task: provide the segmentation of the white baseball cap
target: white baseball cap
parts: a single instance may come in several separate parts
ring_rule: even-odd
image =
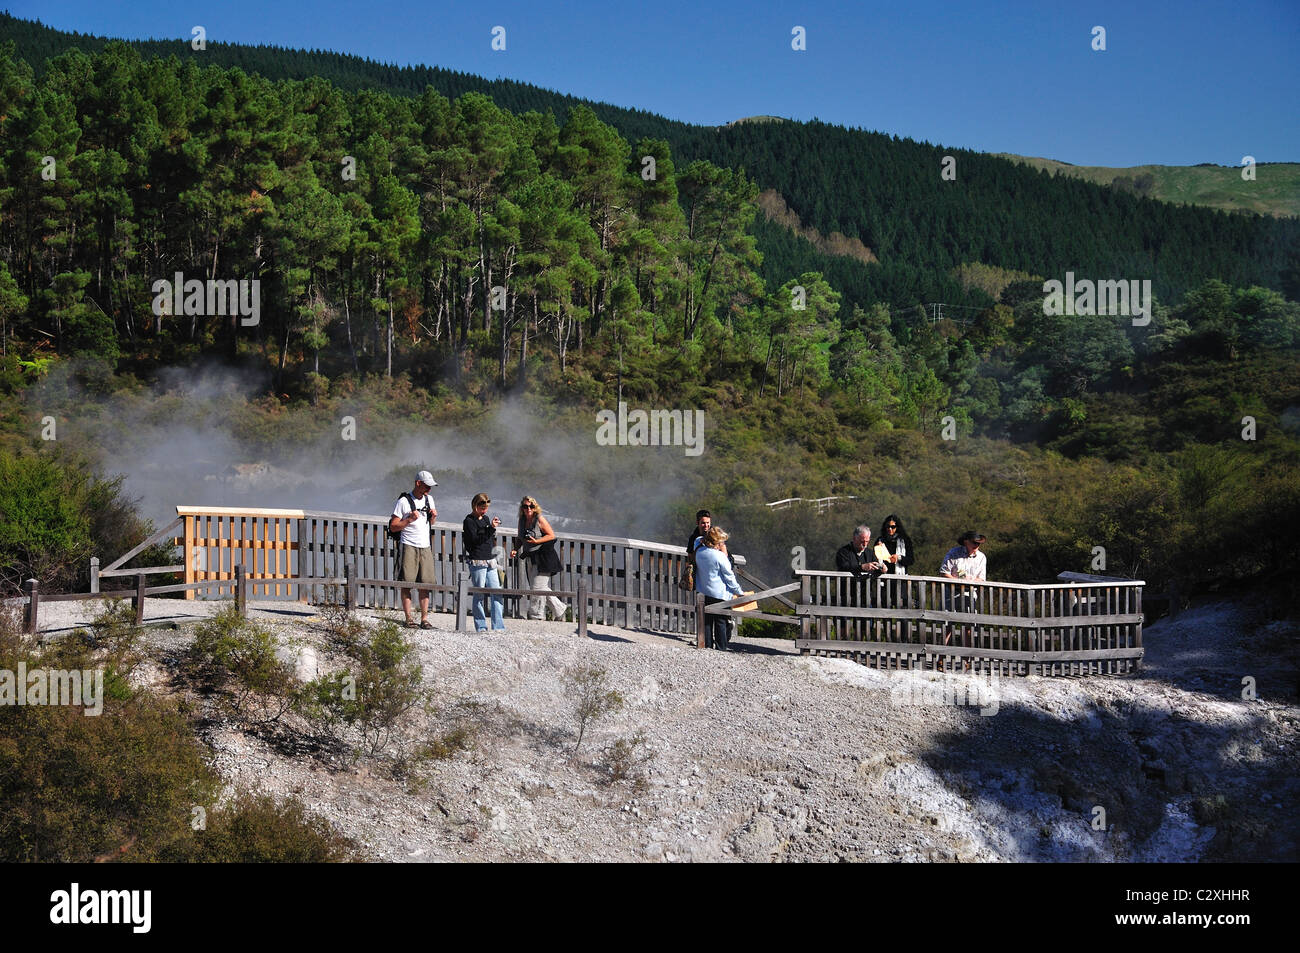
[[[420,470],[416,475],[415,479],[419,482],[423,483],[428,487],[438,486],[430,471],[424,470]]]

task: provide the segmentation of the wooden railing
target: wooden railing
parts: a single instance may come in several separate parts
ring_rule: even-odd
[[[183,520],[182,544],[186,583],[211,581],[224,582],[208,592],[220,597],[234,594],[235,567],[243,565],[251,582],[251,596],[297,597],[295,554],[299,544],[294,538],[296,527],[305,514],[302,510],[177,506],[178,517]]]
[[[185,582],[215,581],[225,583],[208,591],[220,597],[233,592],[234,568],[245,565],[254,594],[321,602],[350,565],[358,578],[357,599],[359,606],[390,608],[400,605],[399,581],[394,580],[396,545],[386,534],[388,517],[304,510],[177,506],[183,532],[176,544],[183,546]],[[687,558],[685,548],[637,539],[575,534],[557,534],[556,549],[564,569],[551,582],[554,589],[578,592],[580,582],[587,597],[591,621],[612,625],[637,626],[659,631],[694,632],[694,595],[678,586]],[[435,574],[430,608],[450,612],[462,568],[461,523],[435,522],[431,527]],[[509,553],[515,529],[503,526],[495,541]],[[514,561],[507,568],[507,588],[519,585]],[[159,571],[179,571],[182,566],[158,567]]]
[[[805,571],[797,574],[801,581],[799,649],[805,654],[846,655],[877,668],[958,667],[999,674],[1121,674],[1138,670],[1142,656],[1142,580],[1040,585],[952,580],[946,577],[886,576],[871,580],[846,573]]]
[[[1005,674],[1121,674],[1138,670],[1142,659],[1142,580],[1083,581],[1087,576],[1047,585],[962,581],[943,577],[887,576],[873,581],[838,572],[799,572],[796,584],[770,588],[744,571],[744,556],[735,556],[739,573],[760,592],[699,611],[703,599],[677,585],[688,559],[684,548],[639,539],[562,534],[556,547],[564,569],[550,581],[555,594],[574,601],[575,620],[680,633],[701,632],[706,614],[736,614],[733,604],[760,597],[794,609],[796,616],[749,612],[743,616],[799,623],[798,649],[804,653],[847,656],[877,668],[960,667]],[[99,577],[136,575],[136,601],[143,602],[147,574],[184,571],[184,584],[149,589],[147,594],[205,591],[214,596],[293,598],[317,602],[338,598],[350,607],[396,608],[402,583],[394,580],[395,543],[386,536],[387,517],[313,511],[177,506],[178,520],[102,570],[92,569],[92,593],[97,592]],[[469,584],[461,554],[461,524],[439,522],[430,527],[436,579],[416,588],[430,592],[432,610],[451,612],[465,608]],[[185,560],[181,565],[122,570],[122,564],[178,527]],[[516,615],[523,589],[510,562],[503,594]],[[514,531],[503,526],[496,540],[508,553]],[[798,588],[797,606],[784,596]],[[33,591],[25,599],[35,617]]]

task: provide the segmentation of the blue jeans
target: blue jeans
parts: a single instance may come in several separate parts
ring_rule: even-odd
[[[481,593],[472,596],[472,611],[475,623],[476,631],[487,631],[487,623],[484,604],[489,598],[491,601],[492,629],[504,631],[503,612],[503,600],[501,596]],[[495,567],[470,566],[471,586],[500,589],[501,585]]]

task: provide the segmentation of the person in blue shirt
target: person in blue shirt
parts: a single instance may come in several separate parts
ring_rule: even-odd
[[[696,541],[696,591],[704,594],[706,605],[725,601],[730,597],[743,595],[743,591],[737,581],[723,546],[729,535],[719,527],[713,526]],[[706,616],[705,631],[705,647],[726,650],[730,642],[728,616],[720,614]]]

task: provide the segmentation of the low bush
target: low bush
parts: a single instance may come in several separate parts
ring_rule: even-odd
[[[136,690],[130,682],[143,657],[137,646],[141,630],[135,625],[134,610],[130,602],[125,600],[105,600],[100,611],[91,621],[88,628],[79,628],[68,634],[55,639],[41,651],[41,664],[50,668],[70,670],[102,669],[104,673],[104,698],[124,701],[134,696]]]
[[[318,617],[325,634],[333,648],[346,654],[353,655],[367,634],[367,627],[364,622],[338,602],[328,602],[319,608]]]
[[[599,760],[606,773],[606,783],[611,784],[628,782],[637,790],[643,789],[645,785],[648,769],[655,756],[655,752],[648,746],[644,731],[638,731],[630,738],[618,738],[604,749]]]
[[[5,707],[0,744],[0,862],[26,861],[72,863],[119,860],[132,861],[318,862],[354,859],[357,848],[322,821],[307,815],[300,804],[242,795],[223,808],[212,810],[223,784],[208,762],[208,751],[195,735],[190,721],[173,705],[146,692],[113,692],[113,672],[129,673],[138,659],[133,617],[110,604],[90,625],[43,648],[21,633],[21,617],[13,607],[0,606],[0,668],[14,670],[20,660],[30,668],[108,668],[102,711],[97,716],[76,705],[30,705]],[[197,831],[193,822],[197,815],[206,821]]]
[[[565,693],[573,701],[573,716],[577,724],[578,732],[574,752],[579,749],[588,726],[604,716],[620,709],[624,702],[623,695],[609,687],[608,672],[602,667],[585,662],[564,670]]]
[[[167,852],[184,833],[192,805],[214,800],[220,784],[205,762],[206,752],[194,735],[187,720],[163,702],[147,695],[123,703],[107,704],[99,716],[87,717],[81,708],[66,706],[28,706],[6,709],[4,733],[0,737],[0,829],[7,833],[0,841],[0,859],[7,861],[86,862],[102,857],[109,859],[152,860]]]
[[[345,862],[359,859],[355,842],[337,832],[326,820],[308,813],[299,801],[278,802],[272,797],[242,792],[228,804],[215,811],[197,816],[191,811],[190,834],[173,843],[166,860],[212,863],[316,863]],[[204,823],[195,829],[201,816]]]
[[[44,592],[87,591],[90,555],[123,553],[153,532],[153,525],[136,514],[136,501],[125,495],[121,476],[106,480],[94,475],[94,467],[84,457],[64,451],[54,454],[14,453],[0,448],[0,595],[16,594],[25,578],[37,578]],[[154,545],[138,555],[135,559],[170,562],[171,549]]]
[[[232,605],[197,627],[191,653],[191,671],[219,695],[233,715],[266,724],[275,722],[289,710],[297,699],[298,685],[293,666],[277,657],[275,637],[267,630],[240,616]]]
[[[402,716],[428,701],[428,694],[423,688],[423,667],[414,661],[416,647],[402,636],[396,623],[384,622],[354,645],[351,655],[355,664],[346,669],[307,683],[300,693],[299,710],[319,732],[338,738],[345,727],[357,731],[363,753],[374,755],[386,748]]]

